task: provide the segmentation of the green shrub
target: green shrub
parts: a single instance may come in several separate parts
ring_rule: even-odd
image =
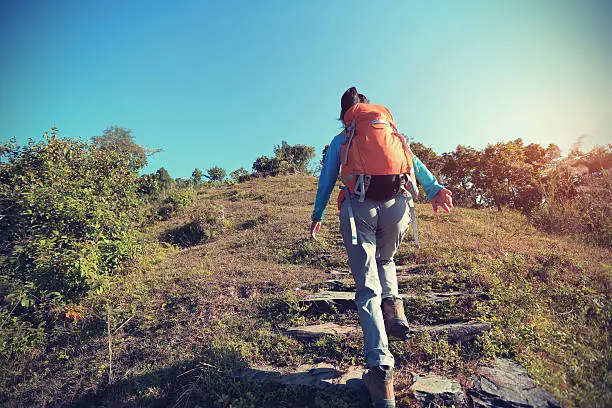
[[[101,288],[106,277],[132,262],[139,246],[133,226],[141,220],[140,202],[136,194],[138,173],[130,165],[130,156],[113,150],[98,148],[79,140],[59,139],[55,128],[39,142],[30,141],[25,147],[18,147],[14,140],[8,143],[0,143],[0,244],[0,277],[11,283],[14,292],[7,299],[23,308],[36,308],[47,303],[59,304],[76,300],[89,291]]]
[[[162,220],[167,220],[179,214],[184,213],[187,207],[193,202],[194,196],[194,192],[189,189],[175,191],[171,193],[164,199],[162,204],[158,210],[158,214]]]
[[[162,235],[162,240],[182,247],[188,247],[200,244],[210,240],[218,236],[229,224],[224,215],[224,209],[221,205],[208,204],[193,210],[188,223],[180,227],[171,230]]]

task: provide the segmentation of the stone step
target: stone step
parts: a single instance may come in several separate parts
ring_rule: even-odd
[[[405,275],[423,274],[428,275],[426,272],[427,265],[423,264],[396,264],[396,271],[398,276]],[[338,270],[334,269],[330,269],[325,272],[332,275],[341,276],[352,276],[351,270],[346,269],[342,269]]]
[[[320,291],[355,291],[355,285],[353,279],[347,276],[350,275],[334,275],[334,279],[329,279],[315,285],[315,290]],[[436,275],[424,274],[412,274],[408,275],[398,275],[397,278],[399,289],[409,286],[418,288],[425,281],[432,281],[432,277]]]
[[[467,406],[467,399],[460,383],[454,380],[437,375],[431,374],[420,375],[412,372],[412,378],[413,382],[409,389],[417,402],[418,406],[423,407],[465,407]]]
[[[522,408],[536,407],[555,408],[561,407],[559,402],[555,400],[551,393],[536,384],[534,380],[530,378],[525,368],[513,360],[505,359],[495,359],[490,366],[478,366],[477,371],[477,376],[472,388],[467,392],[474,408],[491,408],[495,407]]]
[[[484,332],[490,330],[490,324],[471,321],[446,324],[432,325],[410,325],[410,331],[412,335],[427,333],[433,337],[440,337],[445,339],[450,343],[461,343],[468,342]],[[361,328],[357,325],[340,325],[333,323],[324,323],[315,325],[293,327],[284,329],[285,334],[294,338],[311,339],[317,339],[326,336],[361,336]]]
[[[396,270],[398,275],[405,274],[409,274],[422,273],[426,271],[427,265],[423,264],[396,264]]]
[[[410,332],[414,334],[427,333],[433,337],[444,337],[448,342],[453,344],[458,343],[464,343],[472,340],[486,331],[489,331],[491,327],[490,324],[473,321],[469,321],[465,322],[460,322],[443,324],[429,325],[420,325],[410,326]]]
[[[304,386],[318,388],[335,387],[358,391],[365,392],[361,378],[365,370],[363,367],[351,366],[345,369],[340,370],[328,363],[301,365],[294,370],[277,368],[269,366],[260,366],[237,370],[232,373],[232,379],[237,380],[260,382],[272,382],[286,386]],[[367,399],[367,392],[363,395]]]
[[[350,271],[344,270],[330,270],[332,269],[328,270],[325,272],[335,277],[336,278],[341,279],[345,277],[350,277],[351,275]]]
[[[284,332],[289,336],[296,338],[301,338],[310,339],[319,338],[327,335],[332,336],[347,336],[361,334],[361,327],[354,325],[340,325],[333,323],[323,323],[321,324],[305,326],[300,326],[284,329]]]
[[[398,273],[397,278],[398,283],[406,283],[423,280],[427,280],[431,279],[436,276],[436,275],[424,273],[413,273],[405,275],[403,274],[399,275]]]
[[[355,308],[354,302],[355,294],[353,291],[323,291],[311,294],[300,300],[300,303],[305,304],[313,304],[327,309],[329,305],[335,305],[343,307]],[[454,297],[468,297],[478,295],[474,293],[463,291],[449,291],[447,292],[426,292],[422,294],[400,294],[399,296],[405,300],[413,300],[424,299],[431,302],[447,302]]]
[[[410,406],[420,407],[445,406],[485,408],[503,407],[514,408],[559,408],[560,404],[550,393],[539,386],[529,376],[524,368],[515,361],[506,359],[496,359],[488,366],[478,366],[475,383],[467,390],[467,397],[458,381],[430,373],[420,374],[412,373],[412,383],[409,390],[414,399]],[[236,381],[249,381],[261,383],[272,383],[287,387],[297,386],[324,389],[332,387],[354,393],[355,397],[367,403],[369,399],[361,378],[365,371],[365,367],[351,366],[343,370],[327,363],[301,365],[296,368],[280,368],[263,365],[233,371],[231,378]]]

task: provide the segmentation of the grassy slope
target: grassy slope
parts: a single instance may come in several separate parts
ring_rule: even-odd
[[[343,249],[339,244],[338,224],[332,199],[317,245],[308,240],[308,228],[316,186],[316,178],[297,175],[254,180],[243,184],[201,189],[187,214],[152,225],[146,235],[154,238],[189,221],[187,217],[211,200],[222,206],[229,224],[223,234],[207,243],[183,249],[172,248],[144,257],[151,260],[126,276],[117,277],[113,290],[102,297],[94,296],[86,302],[90,315],[76,324],[66,320],[56,332],[49,348],[17,362],[22,369],[10,378],[7,406],[49,405],[106,406],[195,406],[262,406],[270,401],[295,407],[300,400],[311,406],[359,406],[350,395],[281,390],[259,385],[236,385],[226,378],[231,369],[257,364],[292,366],[322,360],[341,365],[361,363],[360,341],[325,339],[309,344],[282,336],[277,328],[321,319],[300,309],[296,301],[305,289],[329,278],[325,268],[347,266]],[[556,395],[564,406],[603,406],[611,403],[610,300],[612,281],[609,250],[587,246],[570,239],[545,235],[532,229],[518,213],[457,209],[450,215],[434,215],[429,205],[418,205],[422,249],[415,250],[405,241],[396,257],[400,262],[425,264],[432,275],[428,288],[477,288],[489,292],[490,300],[457,307],[456,311],[491,323],[494,329],[472,346],[456,347],[424,337],[409,342],[391,344],[399,364],[396,390],[403,405],[411,403],[406,390],[410,371],[436,371],[469,383],[476,363],[496,355],[513,357],[525,365],[535,379]],[[113,382],[109,386],[108,343],[108,318],[110,322]],[[326,320],[356,320],[349,314],[326,316]]]

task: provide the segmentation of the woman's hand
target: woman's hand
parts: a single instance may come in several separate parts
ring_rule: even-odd
[[[437,213],[439,208],[440,207],[448,213],[450,213],[451,208],[453,208],[452,199],[452,192],[446,188],[442,188],[437,194],[431,201],[432,206],[435,213]]]
[[[310,229],[310,233],[313,240],[317,241],[316,234],[320,229],[321,225],[321,222],[316,220],[312,220],[312,223]]]

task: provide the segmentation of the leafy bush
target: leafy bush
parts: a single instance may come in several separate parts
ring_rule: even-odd
[[[226,171],[223,169],[217,166],[216,166],[207,170],[207,176],[210,181],[217,182],[222,181],[226,176]]]
[[[161,206],[158,211],[158,213],[163,220],[167,220],[171,218],[177,214],[181,213],[193,202],[194,196],[193,192],[190,190],[181,190],[170,193]]]
[[[78,140],[59,139],[57,129],[53,128],[40,142],[30,141],[25,147],[18,147],[14,141],[0,144],[0,277],[11,283],[13,293],[7,297],[10,301],[23,307],[38,307],[46,303],[61,303],[77,299],[88,291],[101,288],[106,276],[114,273],[133,260],[139,245],[136,239],[133,226],[140,218],[140,202],[137,197],[137,172],[133,169],[130,155],[110,149],[103,149]]]
[[[241,183],[249,180],[250,179],[250,175],[244,168],[240,168],[235,170],[230,173],[230,177],[235,181]]]
[[[583,236],[589,241],[605,247],[612,247],[612,174],[609,170],[601,169],[597,172],[591,172],[585,167],[577,167],[564,163],[549,172],[542,182],[544,201],[530,217],[533,223],[544,230],[555,233],[574,234],[579,234]]]
[[[194,210],[190,217],[190,222],[180,227],[171,230],[162,235],[162,240],[183,247],[193,246],[210,240],[216,237],[228,226],[228,222],[225,218],[224,209],[221,205],[208,204],[203,207],[199,207]]]
[[[285,174],[299,172],[306,173],[308,168],[308,164],[314,155],[314,148],[310,146],[300,145],[291,146],[286,141],[282,141],[281,146],[275,146],[274,151],[275,157],[269,158],[266,156],[260,156],[253,164],[254,176],[275,176],[281,174]]]

